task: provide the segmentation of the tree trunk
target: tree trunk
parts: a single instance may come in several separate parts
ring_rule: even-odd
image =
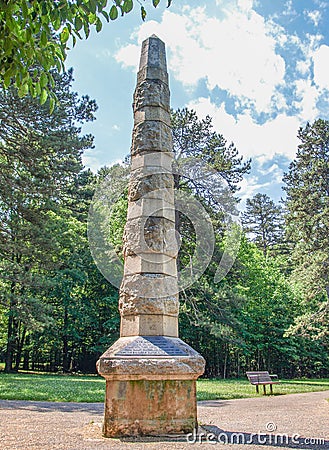
[[[12,314],[10,314],[8,320],[7,342],[6,349],[5,363],[5,367],[4,372],[8,373],[12,372],[13,359],[13,355],[15,346],[15,339],[13,335],[14,326]]]
[[[13,369],[17,372],[19,370],[19,366],[21,361],[23,348],[24,346],[26,334],[27,330],[25,326],[21,327],[23,328],[22,333],[20,338],[18,333],[18,342],[16,356],[15,369]]]
[[[29,370],[30,356],[30,352],[29,348],[30,342],[30,334],[27,334],[26,338],[25,339],[25,348],[23,358],[23,370]]]
[[[228,346],[228,345],[224,347],[226,347],[224,360],[223,375],[223,379],[226,379],[227,375],[227,366],[228,350]]]
[[[4,372],[9,373],[13,371],[14,352],[16,348],[17,342],[17,322],[14,317],[15,313],[15,308],[16,304],[14,295],[15,285],[16,284],[12,283],[11,288],[10,302],[9,309],[9,313],[7,331],[7,339],[6,350],[5,363],[5,367]]]
[[[63,365],[62,369],[64,373],[68,373],[70,368],[69,344],[68,342],[69,340],[68,333],[67,334],[68,327],[68,308],[65,304],[64,310],[64,314],[63,333],[62,339],[63,345]]]

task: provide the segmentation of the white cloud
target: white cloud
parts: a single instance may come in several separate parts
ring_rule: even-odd
[[[228,113],[224,103],[218,104],[212,103],[209,98],[199,98],[187,105],[197,111],[199,117],[210,115],[217,130],[223,134],[228,141],[233,141],[243,156],[263,157],[266,162],[278,153],[292,159],[298,146],[297,131],[307,121],[312,121],[319,116],[317,104],[324,89],[329,89],[329,46],[321,45],[322,36],[318,33],[312,34],[306,33],[302,39],[296,34],[290,34],[272,19],[266,19],[253,9],[254,0],[215,0],[219,8],[218,14],[210,17],[206,15],[206,8],[192,8],[185,6],[182,15],[166,10],[163,15],[160,23],[153,21],[145,22],[131,37],[138,45],[129,44],[121,49],[116,56],[117,61],[136,70],[142,40],[154,33],[166,42],[170,75],[183,83],[185,89],[194,88],[200,80],[206,80],[210,98],[212,91],[216,86],[227,92],[235,106],[235,116]],[[297,13],[293,8],[293,2],[288,0],[284,11],[293,16]],[[259,113],[266,113],[270,118],[261,124],[256,121]],[[295,54],[302,55],[299,60],[287,59],[287,67],[282,56],[277,53],[279,47],[285,58],[293,58]],[[313,11],[308,13],[311,21],[320,20],[320,15]],[[298,113],[293,115],[295,107]]]
[[[321,88],[329,89],[329,79],[328,75],[329,71],[329,46],[325,45],[321,45],[314,53],[313,57],[314,65],[314,82]]]
[[[113,56],[109,49],[105,48],[100,49],[102,50],[96,52],[95,55],[96,58],[102,60],[110,58]]]
[[[291,0],[287,0],[287,1],[284,5],[283,12],[282,10],[282,15],[287,16],[296,16],[297,14],[296,10],[293,7],[293,1]]]
[[[272,164],[269,168],[265,169],[260,169],[259,171],[262,175],[266,175],[277,171],[280,170],[278,165],[276,163]]]
[[[254,0],[237,0],[237,4],[240,10],[243,11],[250,11],[252,8],[254,4]]]
[[[253,0],[237,0],[223,4],[222,17],[207,17],[204,8],[186,8],[183,16],[169,11],[164,12],[161,23],[151,21],[143,24],[133,38],[138,40],[139,45],[147,36],[155,33],[167,43],[169,58],[169,68],[171,73],[186,86],[195,86],[199,80],[206,79],[210,90],[217,86],[238,97],[247,104],[252,104],[259,112],[270,110],[271,100],[277,86],[284,82],[285,66],[283,58],[275,52],[276,39],[282,39],[282,30],[274,27],[271,21],[266,22],[264,18],[252,10]],[[116,60],[127,66],[136,67],[140,48],[131,44],[122,48],[116,55]]]
[[[319,95],[318,89],[313,84],[310,78],[308,79],[300,79],[295,82],[296,90],[296,99],[293,103],[298,110],[299,116],[305,121],[312,121],[318,116],[318,111],[316,106]]]
[[[240,189],[238,193],[238,196],[241,200],[240,208],[239,209],[243,210],[246,200],[253,197],[255,193],[256,193],[262,190],[262,189],[271,185],[271,182],[261,183],[259,183],[258,177],[254,176],[248,176],[243,178],[243,180],[239,183],[239,187]]]
[[[318,10],[314,10],[312,11],[306,11],[306,14],[309,19],[310,19],[315,26],[316,27],[318,26],[321,19],[321,12]]]
[[[286,110],[287,106],[287,101],[285,97],[282,93],[278,92],[276,92],[273,96],[273,103],[278,111],[282,110]]]
[[[314,3],[321,9],[326,9],[328,5],[326,1],[318,0],[314,0]]]
[[[228,142],[233,141],[240,153],[246,157],[258,157],[263,155],[263,162],[272,159],[276,154],[280,154],[290,158],[294,157],[298,146],[297,132],[301,124],[301,120],[296,117],[288,116],[284,114],[280,114],[275,118],[268,121],[261,125],[256,123],[248,112],[238,115],[236,120],[231,114],[227,114],[223,102],[219,107],[212,103],[209,98],[200,98],[188,104],[188,107],[194,109],[200,118],[208,114],[213,118],[213,123],[217,131],[224,135]]]
[[[98,159],[97,157],[91,155],[85,154],[83,154],[82,157],[82,161],[83,165],[87,168],[90,168],[95,174],[100,169],[102,165]]]
[[[123,164],[123,160],[120,158],[118,159],[117,159],[113,161],[109,164],[109,167],[111,167],[117,164],[121,165]]]
[[[264,162],[268,162],[263,160],[263,163],[260,162],[260,158],[255,158],[255,159],[260,166],[258,169],[258,171],[261,175],[266,176],[269,181],[271,184],[276,183],[280,183],[282,182],[283,172],[282,168],[280,168],[278,164],[274,163],[269,167],[267,168],[261,168],[262,167]]]
[[[302,75],[306,75],[308,72],[309,74],[310,66],[310,61],[306,60],[298,60],[296,64],[296,70]]]
[[[128,44],[120,49],[115,55],[115,59],[125,67],[129,67],[131,66],[137,69],[139,63],[139,59],[140,47],[136,45],[130,44]]]

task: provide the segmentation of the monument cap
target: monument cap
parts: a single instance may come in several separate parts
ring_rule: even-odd
[[[142,48],[140,62],[139,70],[141,70],[145,67],[151,67],[160,69],[166,72],[167,70],[165,47],[165,43],[154,34],[145,40],[144,40],[142,44]]]

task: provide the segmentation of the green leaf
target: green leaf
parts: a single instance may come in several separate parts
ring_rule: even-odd
[[[60,60],[58,58],[55,63],[55,65],[58,71],[60,72],[62,69],[62,64]]]
[[[6,23],[6,27],[11,31],[14,31],[15,27],[15,23],[13,22],[12,18],[8,18]]]
[[[53,97],[51,97],[49,101],[49,108],[50,114],[52,114],[54,110],[55,106],[55,101]]]
[[[42,89],[40,97],[40,104],[43,105],[46,101],[48,97],[48,93],[46,89]]]
[[[96,26],[96,31],[99,32],[101,31],[102,27],[102,23],[100,19],[98,18],[97,17]]]
[[[42,2],[42,6],[41,8],[42,14],[43,16],[47,16],[48,14],[48,7],[47,2]]]
[[[29,88],[27,81],[26,83],[21,84],[19,87],[18,92],[18,96],[21,98],[28,94]]]
[[[152,0],[153,6],[156,8],[160,2],[160,0]]]
[[[58,17],[54,20],[53,24],[53,28],[54,26],[55,31],[59,30],[59,29],[61,26],[61,21],[60,17]]]
[[[76,31],[82,30],[80,29],[83,27],[83,23],[81,18],[80,16],[76,16],[75,18],[75,22],[74,23]]]
[[[12,75],[13,73],[12,69],[8,69],[4,75],[4,81],[3,81],[5,89],[6,88],[8,88],[10,84]]]
[[[88,7],[89,5],[89,10],[94,14],[96,13],[97,5],[96,1],[94,0],[89,0]]]
[[[55,82],[53,77],[51,73],[48,73],[48,80],[51,87],[54,88],[55,86]]]
[[[47,87],[48,79],[47,74],[44,72],[42,72],[40,78],[40,84],[43,89],[46,85]]]
[[[38,34],[40,32],[41,26],[41,22],[39,21],[35,24],[34,29],[34,31],[33,29],[34,34]]]
[[[65,26],[60,34],[60,40],[62,44],[65,44],[69,38],[70,33],[69,32],[68,28],[66,27]]]
[[[133,8],[133,1],[131,0],[125,0],[123,4],[122,8],[125,13],[129,13]]]
[[[35,92],[37,96],[38,94],[38,97],[41,93],[41,89],[40,82],[36,82],[34,88],[35,86]]]
[[[90,33],[89,24],[86,22],[84,22],[84,28],[85,36],[87,39]]]
[[[102,12],[102,10],[106,7],[107,3],[107,0],[98,0],[97,3],[97,10],[98,12]]]
[[[114,5],[113,4],[110,10],[110,14],[109,15],[111,20],[113,20],[117,19],[118,15],[118,11],[116,6]]]
[[[44,47],[47,45],[47,35],[45,31],[43,30],[41,33],[40,40],[41,46]]]
[[[28,12],[28,8],[26,2],[23,1],[21,4],[23,16],[25,18],[27,18],[29,13]]]
[[[6,38],[5,40],[4,38],[3,47],[4,49],[6,54],[8,55],[11,54],[11,51],[13,47],[13,40],[8,38]],[[24,41],[25,39],[23,38],[22,40]]]
[[[109,21],[109,16],[107,12],[103,10],[102,12],[101,10],[101,13],[105,18],[108,23]]]
[[[34,99],[37,95],[35,87],[35,82],[34,84],[30,89],[30,94]]]
[[[144,22],[146,17],[147,14],[145,9],[142,5],[141,7],[141,17]]]
[[[94,24],[96,22],[97,18],[95,14],[93,13],[89,13],[88,18],[88,20],[90,24]]]

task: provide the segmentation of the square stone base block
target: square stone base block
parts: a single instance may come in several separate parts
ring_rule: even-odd
[[[120,381],[106,380],[105,415],[103,429],[104,436],[109,437],[174,434],[193,432],[197,425],[196,394],[196,380],[134,380]]]

